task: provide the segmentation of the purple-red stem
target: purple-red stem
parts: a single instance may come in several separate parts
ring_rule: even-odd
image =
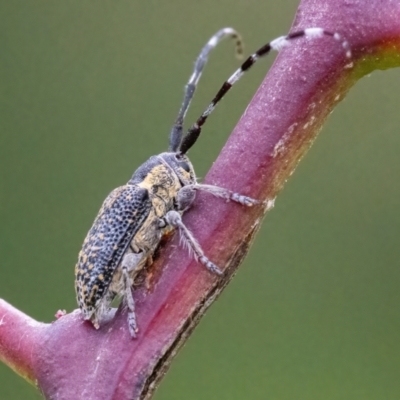
[[[140,334],[136,340],[131,340],[127,328],[125,312],[118,310],[117,315],[96,332],[89,323],[83,322],[77,310],[50,324],[38,323],[0,299],[0,358],[18,373],[39,387],[46,398],[69,399],[81,398],[102,400],[111,399],[145,399],[150,397],[177,350],[190,334],[202,315],[228,282],[245,255],[267,207],[249,209],[202,194],[198,196],[195,206],[185,216],[185,222],[197,238],[208,256],[225,270],[224,276],[219,278],[210,274],[187,256],[179,246],[176,237],[161,251],[161,255],[151,268],[150,288],[143,285],[135,293]],[[349,41],[353,54],[352,60],[346,59],[343,51],[336,42],[328,38],[300,41],[282,52],[259,89],[206,178],[206,182],[222,186],[253,197],[269,200],[269,207],[301,158],[309,148],[329,113],[359,78],[377,68],[388,68],[400,65],[400,3],[395,1],[371,0],[302,0],[292,30],[316,26],[341,33]]]

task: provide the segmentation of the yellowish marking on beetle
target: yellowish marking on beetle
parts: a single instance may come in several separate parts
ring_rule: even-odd
[[[145,178],[138,186],[147,189],[152,194],[154,187],[161,187],[168,190],[170,188],[177,182],[171,176],[171,172],[163,163],[152,168],[152,170],[147,174]]]
[[[89,300],[90,303],[91,301],[91,300],[96,294],[99,288],[99,286],[97,285],[93,285],[93,286],[88,298]]]
[[[148,190],[156,216],[160,218],[164,216],[167,209],[169,209],[172,201],[177,195],[182,186],[178,178],[175,174],[171,174],[171,170],[163,163],[152,168],[152,170],[147,174],[145,178],[138,186],[139,186]],[[150,231],[145,231],[148,227],[154,220],[149,216],[147,220],[137,234],[136,237],[139,242],[144,242],[144,234],[150,236]]]
[[[180,172],[183,176],[185,180],[190,181],[191,179],[190,172],[187,171],[182,168],[180,168]]]

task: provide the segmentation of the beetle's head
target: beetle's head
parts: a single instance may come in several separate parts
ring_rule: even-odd
[[[168,166],[171,167],[179,179],[183,187],[184,186],[196,183],[196,178],[193,166],[188,157],[185,155],[173,152],[166,152],[159,155]]]

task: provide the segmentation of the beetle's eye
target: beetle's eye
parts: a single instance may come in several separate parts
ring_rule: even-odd
[[[178,163],[179,167],[183,169],[187,172],[190,173],[191,170],[189,164],[187,162],[183,161],[182,161]]]

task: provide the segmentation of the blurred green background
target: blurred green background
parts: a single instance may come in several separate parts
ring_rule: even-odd
[[[220,27],[232,25],[244,35],[247,54],[270,39],[289,30],[297,5],[297,1],[162,1],[44,0],[33,2],[0,2],[1,79],[0,214],[0,245],[1,263],[0,296],[40,321],[51,321],[57,309],[74,310],[73,270],[83,239],[108,191],[128,181],[132,171],[150,155],[166,150],[168,133],[180,105],[183,88],[200,47]],[[359,82],[333,113],[314,146],[278,198],[240,272],[209,312],[177,358],[155,396],[155,400],[256,399],[291,400],[400,399],[400,305],[399,186],[400,156],[399,113],[400,69],[375,73]],[[189,154],[200,177],[205,175],[273,60],[262,61],[237,85],[211,118],[200,142]],[[231,43],[225,43],[212,55],[187,120],[193,121],[236,66]],[[1,363],[0,368],[0,399],[40,399],[37,391]]]

